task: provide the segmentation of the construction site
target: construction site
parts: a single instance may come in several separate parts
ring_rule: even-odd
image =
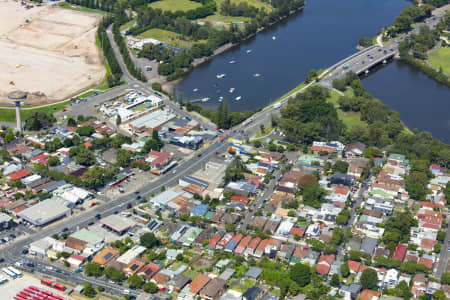
[[[101,19],[99,15],[61,8],[53,4],[37,6],[24,2],[9,0],[0,0],[0,70],[0,105],[11,105],[7,98],[8,93],[15,90],[21,90],[28,93],[27,103],[33,105],[53,103],[70,97],[100,83],[105,75],[100,49],[96,46],[95,39],[97,27]]]

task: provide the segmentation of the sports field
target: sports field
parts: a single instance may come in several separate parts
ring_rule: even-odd
[[[201,6],[201,4],[197,2],[186,0],[159,0],[161,1],[156,1],[149,4],[149,6],[153,8],[157,8],[161,9],[165,11],[185,11],[193,9],[195,9]]]

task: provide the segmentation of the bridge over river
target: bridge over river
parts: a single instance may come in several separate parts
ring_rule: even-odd
[[[330,72],[325,78],[320,81],[319,85],[328,88],[332,88],[332,81],[335,79],[344,77],[346,73],[351,71],[359,75],[365,73],[369,73],[370,69],[380,64],[384,64],[397,55],[398,55],[398,44],[409,34],[419,32],[420,26],[416,26],[413,30],[383,46],[378,45],[374,45],[363,49],[338,62],[326,70],[326,74]],[[444,16],[444,12],[425,21],[423,24],[429,26],[432,30],[439,21],[440,17]]]

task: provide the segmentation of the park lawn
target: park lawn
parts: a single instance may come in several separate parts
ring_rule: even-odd
[[[264,127],[264,132],[261,131],[261,129],[259,129],[255,136],[255,138],[259,138],[269,134],[272,130],[272,126],[270,125]]]
[[[333,104],[336,108],[338,115],[339,119],[343,121],[347,128],[351,128],[358,124],[362,125],[366,125],[366,123],[365,122],[360,120],[360,113],[358,112],[345,112],[337,107],[338,105],[338,99],[340,98],[340,94],[337,92],[333,90],[330,91],[330,97],[326,100],[329,102]],[[352,96],[354,91],[350,88],[349,87],[344,93],[345,95]]]
[[[108,12],[102,11],[103,10],[93,9],[89,8],[75,5],[70,4],[66,2],[63,2],[58,5],[63,8],[75,10],[84,12],[93,13],[104,15],[108,15]]]
[[[441,66],[445,73],[450,74],[450,48],[446,47],[441,47],[433,51],[428,55],[428,59],[433,66],[438,70]]]
[[[161,1],[156,1],[149,4],[150,7],[160,9],[164,11],[187,11],[193,9],[195,9],[201,6],[201,4],[197,2],[186,0],[159,0]]]
[[[63,109],[72,101],[70,100],[52,105],[50,105],[43,107],[32,109],[22,109],[21,112],[21,116],[23,121],[24,121],[28,118],[35,112],[37,112],[54,113]],[[3,122],[7,122],[14,123],[16,120],[16,113],[15,108],[8,109],[4,108],[0,110],[0,121]]]
[[[143,38],[152,38],[160,41],[166,44],[177,47],[186,49],[190,49],[192,45],[192,43],[181,39],[181,35],[173,32],[161,29],[154,28],[141,33],[139,36]]]
[[[214,15],[207,16],[206,18],[198,19],[198,21],[209,22],[221,22],[225,23],[242,22],[248,22],[252,19],[251,18],[245,17],[241,17],[223,16],[218,14],[214,14]]]
[[[128,22],[120,26],[120,31],[125,31],[129,29],[135,25],[136,23],[137,22],[133,19],[134,20],[131,20]]]
[[[258,0],[230,0],[231,3],[237,5],[242,2],[245,2],[249,5],[258,8],[264,8],[268,11],[270,11],[272,10],[271,6]],[[216,0],[217,8],[219,12],[222,5],[222,3],[226,1],[224,0]]]

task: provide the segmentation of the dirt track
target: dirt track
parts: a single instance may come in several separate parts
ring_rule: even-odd
[[[19,89],[31,93],[28,98],[29,104],[42,104],[58,101],[66,98],[89,87],[100,83],[105,74],[99,49],[95,46],[95,39],[96,29],[101,17],[96,15],[60,8],[53,5],[48,5],[27,9],[18,2],[11,0],[0,0],[0,105],[9,104],[6,95],[11,91]]]

